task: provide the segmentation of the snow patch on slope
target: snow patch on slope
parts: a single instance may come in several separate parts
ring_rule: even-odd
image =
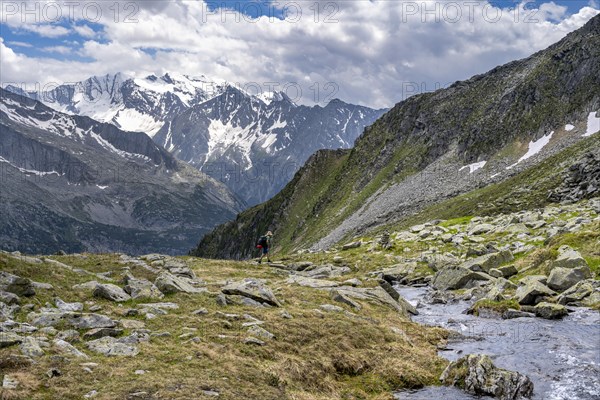
[[[487,161],[483,161],[475,163],[474,163],[467,165],[464,166],[459,169],[459,172],[467,168],[469,169],[469,173],[473,173],[479,169],[483,168],[486,165]]]
[[[537,154],[548,144],[554,133],[554,130],[547,135],[542,136],[541,138],[536,141],[530,141],[529,146],[527,153],[520,158],[517,162],[507,167],[506,169],[512,169],[521,162]]]
[[[587,125],[586,133],[582,136],[586,137],[596,133],[600,131],[600,117],[595,117],[599,113],[594,112],[592,112],[588,114]]]
[[[163,121],[158,121],[148,114],[143,114],[134,109],[130,109],[126,108],[119,111],[115,116],[113,120],[114,123],[123,130],[128,131],[132,131],[143,132],[152,138],[160,129],[164,123]]]
[[[19,167],[11,163],[11,162],[0,156],[0,162],[6,163],[13,167],[17,169],[21,172],[27,175],[45,176],[50,175],[54,175],[61,176],[65,174],[60,174],[56,171],[44,171],[32,170]]]

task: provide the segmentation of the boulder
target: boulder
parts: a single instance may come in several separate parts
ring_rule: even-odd
[[[137,346],[136,347],[137,338],[125,337],[127,338],[117,339],[110,336],[106,336],[99,339],[88,342],[87,347],[92,351],[107,356],[126,356],[130,357],[135,356],[140,352]]]
[[[200,293],[206,291],[205,289],[196,288],[192,285],[190,280],[186,278],[174,275],[166,271],[162,271],[156,279],[154,285],[164,294],[171,294],[179,292],[190,293]]]
[[[497,368],[493,363],[489,356],[473,354],[461,358],[456,361],[451,362],[441,375],[440,379],[443,384],[453,386],[457,386],[472,395],[487,395],[503,400],[514,400],[524,398],[531,398],[533,391],[533,384],[528,377],[517,372]]]
[[[398,264],[380,271],[382,278],[389,282],[394,282],[399,281],[403,279],[410,274],[414,272],[417,266],[417,262],[410,262],[408,263]]]
[[[451,290],[474,287],[479,283],[493,279],[491,276],[480,272],[476,272],[461,266],[449,266],[440,270],[435,274],[431,284],[435,289],[442,290]]]
[[[75,312],[82,311],[83,309],[83,304],[78,302],[70,303],[65,302],[59,298],[55,298],[55,304],[57,308],[61,311],[65,311],[68,312],[70,311]]]
[[[551,263],[551,268],[568,268],[589,267],[587,263],[580,253],[568,246],[561,246],[558,251],[559,251],[559,256]]]
[[[83,329],[102,328],[106,327],[111,328],[116,326],[117,322],[104,315],[91,313],[87,314],[83,313],[67,312],[44,312],[40,313],[31,313],[27,316],[32,325],[39,327],[56,326],[62,322],[66,325],[78,329]]]
[[[477,224],[473,226],[473,227],[469,229],[468,234],[469,236],[478,235],[492,231],[495,228],[494,225],[484,223],[482,224]]]
[[[0,290],[7,292],[13,293],[19,296],[24,296],[26,297],[35,295],[35,288],[32,281],[30,279],[21,277],[0,270]]]
[[[24,337],[22,342],[20,345],[20,349],[23,355],[28,357],[35,358],[43,356],[45,353],[41,347],[39,342],[34,337],[28,336],[29,337]]]
[[[344,286],[331,289],[330,296],[332,297],[339,296],[362,300],[367,300],[391,307],[407,317],[409,312],[414,315],[418,315],[418,311],[413,306],[400,296],[395,300],[387,291],[380,287],[370,288],[360,288]]]
[[[11,305],[16,305],[20,303],[20,297],[13,293],[0,290],[0,302],[10,306]]]
[[[558,298],[558,303],[564,305],[581,301],[593,293],[595,289],[600,288],[600,281],[590,279],[579,282],[562,293]]]
[[[105,299],[116,302],[122,302],[130,300],[132,298],[121,288],[113,284],[98,284],[94,290],[92,294],[96,297]]]
[[[0,348],[10,347],[11,346],[22,343],[24,339],[24,338],[12,332],[0,332]]]
[[[176,259],[170,259],[164,262],[164,268],[174,275],[190,279],[196,279],[196,275],[188,266],[184,261]]]
[[[348,243],[342,246],[342,250],[345,250],[357,248],[361,246],[362,244],[361,240],[349,243]]]
[[[517,274],[518,274],[518,272],[517,268],[513,265],[508,265],[504,266],[501,266],[496,269],[501,272],[501,273],[504,278],[508,278]]]
[[[275,338],[275,335],[263,328],[257,325],[252,325],[248,330],[248,334],[254,337],[270,340]]]
[[[141,299],[145,298],[152,299],[162,299],[164,295],[153,283],[149,281],[144,279],[140,279],[129,277],[123,290],[134,299]]]
[[[89,358],[88,356],[77,349],[69,343],[61,339],[54,339],[52,343],[55,349],[60,353],[73,356],[77,358],[82,358],[86,359]]]
[[[512,253],[507,250],[503,250],[503,251],[487,254],[478,257],[467,261],[460,265],[464,268],[469,269],[473,271],[482,271],[488,273],[490,269],[498,267],[500,265],[513,260],[514,258]]]
[[[310,270],[306,270],[298,272],[298,274],[303,276],[317,279],[334,277],[338,277],[348,273],[351,271],[349,267],[338,267],[331,265],[325,265]]]
[[[247,278],[239,282],[234,282],[222,288],[222,292],[225,294],[234,295],[238,295],[246,297],[259,302],[278,307],[282,305],[273,293],[261,280],[251,278]]]
[[[348,305],[352,307],[356,310],[360,310],[362,308],[361,305],[356,302],[349,297],[340,293],[334,289],[330,291],[330,296],[332,300],[338,302]]]
[[[586,266],[570,268],[556,267],[552,269],[548,278],[547,285],[552,289],[559,291],[563,291],[571,287],[581,281],[593,277],[590,269],[586,264]]]
[[[549,319],[559,319],[567,315],[568,311],[564,305],[557,304],[545,302],[541,302],[534,307],[535,315],[542,318]]]
[[[519,304],[526,305],[532,305],[536,304],[544,297],[554,296],[557,293],[552,290],[538,281],[531,280],[525,284],[518,287],[515,294],[515,297]]]

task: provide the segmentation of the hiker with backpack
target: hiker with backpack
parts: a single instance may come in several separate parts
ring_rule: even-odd
[[[259,259],[258,264],[262,263],[262,260],[265,255],[267,256],[267,262],[271,262],[269,255],[269,250],[271,246],[271,239],[273,235],[272,231],[268,231],[264,236],[262,236],[258,239],[256,247],[260,249],[262,249],[260,258]]]

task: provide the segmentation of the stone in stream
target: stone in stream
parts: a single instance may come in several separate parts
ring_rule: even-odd
[[[483,281],[488,281],[495,278],[480,272],[476,272],[461,266],[449,266],[440,270],[435,274],[431,284],[435,289],[442,290],[453,290],[473,287],[475,286]]]
[[[519,310],[512,309],[508,309],[502,314],[502,318],[504,319],[525,318],[532,318],[536,316],[534,313],[531,313]]]
[[[461,358],[456,361],[451,362],[441,375],[440,381],[446,385],[459,387],[468,393],[474,395],[487,395],[503,400],[514,400],[524,398],[531,398],[533,391],[533,384],[528,377],[517,372],[497,368],[493,363],[489,356],[485,355],[472,354]]]
[[[550,319],[559,319],[569,314],[564,305],[545,302],[540,302],[542,303],[537,304],[534,308],[535,315],[541,318]]]
[[[241,281],[232,283],[225,286],[221,289],[222,293],[229,295],[238,295],[249,298],[260,303],[264,303],[273,306],[279,307],[281,304],[270,289],[260,280],[251,278],[247,278]]]

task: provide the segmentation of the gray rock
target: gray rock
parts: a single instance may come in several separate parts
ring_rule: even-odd
[[[92,351],[107,356],[126,356],[131,357],[139,354],[139,350],[135,343],[128,342],[127,338],[119,339],[110,336],[106,336],[99,339],[88,342],[87,347]]]
[[[44,350],[40,347],[40,343],[34,337],[28,336],[29,337],[24,337],[22,342],[20,345],[20,349],[23,355],[33,358],[41,357],[45,354]]]
[[[319,306],[322,309],[329,312],[342,312],[345,310],[341,307],[330,304],[324,304]]]
[[[579,282],[586,279],[591,278],[592,274],[590,269],[586,264],[586,266],[570,268],[556,267],[552,269],[548,278],[548,287],[558,291],[564,291]]]
[[[568,246],[561,246],[559,249],[559,255],[553,263],[552,261],[551,268],[558,268],[556,267],[564,268],[568,268],[589,267],[587,263],[580,253],[574,250]]]
[[[196,275],[188,266],[184,261],[176,259],[170,259],[164,262],[164,268],[168,270],[173,275],[182,277],[190,279],[196,279]]]
[[[54,339],[52,343],[53,343],[55,349],[60,353],[70,355],[78,358],[82,358],[86,359],[89,358],[88,356],[77,349],[69,343],[61,339]]]
[[[312,269],[298,272],[298,274],[307,277],[318,279],[334,277],[338,277],[348,273],[351,271],[349,267],[338,267],[331,265],[325,265]]]
[[[57,308],[61,311],[70,311],[75,312],[84,310],[83,309],[83,304],[78,302],[71,303],[67,303],[60,299],[61,298],[56,298],[55,300],[55,304]]]
[[[525,318],[532,318],[536,316],[534,313],[531,313],[519,310],[512,309],[508,309],[502,314],[502,318],[504,319]]]
[[[80,336],[79,332],[75,330],[69,329],[70,330],[66,330],[58,332],[56,336],[56,339],[60,339],[66,341],[70,343],[79,342],[80,340]]]
[[[514,258],[511,252],[507,250],[502,250],[504,251],[494,253],[486,254],[473,259],[467,261],[460,265],[464,268],[469,269],[473,271],[482,271],[487,273],[490,269],[495,268],[502,264],[513,260]]]
[[[275,335],[263,328],[257,325],[253,325],[247,330],[248,334],[254,337],[260,338],[263,339],[270,340],[275,338]]]
[[[101,338],[106,336],[117,337],[123,333],[123,329],[109,328],[97,328],[90,330],[83,335],[84,340],[92,340]]]
[[[247,278],[241,281],[232,283],[223,287],[222,291],[224,294],[244,296],[253,300],[273,306],[279,307],[281,304],[270,289],[261,281],[257,279]]]
[[[362,244],[361,240],[345,244],[342,246],[342,250],[347,250],[357,248],[361,246]]]
[[[410,274],[413,273],[417,266],[417,262],[412,262],[408,263],[398,264],[380,271],[382,278],[389,282],[394,282],[399,281],[403,279]]]
[[[23,337],[16,334],[17,333],[9,332],[0,332],[0,348],[10,347],[11,346],[22,343],[24,339]]]
[[[91,281],[80,284],[72,285],[72,290],[92,293],[98,285],[100,283],[94,280],[95,281]]]
[[[354,287],[363,285],[362,284],[362,283],[363,282],[356,278],[351,278],[353,279],[349,279],[343,282],[344,285],[354,286]]]
[[[600,288],[600,281],[590,279],[579,282],[562,293],[558,298],[558,303],[564,305],[581,301],[592,294],[596,289]]]
[[[3,378],[2,384],[2,388],[6,390],[15,390],[19,388],[20,383],[18,380],[16,375],[12,374],[5,374]]]
[[[468,231],[468,235],[470,236],[484,234],[482,233],[487,233],[491,231],[495,228],[494,225],[483,223],[485,224],[478,224],[474,226]]]
[[[24,296],[26,297],[35,295],[35,289],[33,284],[31,280],[27,278],[20,277],[16,275],[11,274],[4,271],[0,271],[0,290],[7,292],[13,293],[19,296]]]
[[[505,266],[501,266],[496,269],[501,272],[504,278],[508,278],[517,274],[518,274],[518,272],[517,268],[513,265],[509,265]]]
[[[418,315],[418,311],[413,306],[400,296],[396,300],[381,287],[369,288],[358,288],[345,286],[343,287],[339,287],[331,290],[330,294],[332,297],[339,295],[355,299],[372,301],[392,308],[406,316],[410,313],[414,315]]]
[[[4,303],[7,305],[16,305],[20,303],[20,297],[13,293],[0,290],[0,302]]]
[[[533,305],[538,303],[544,297],[548,297],[553,296],[557,293],[552,290],[538,281],[532,280],[527,283],[518,287],[515,294],[515,297],[519,304],[526,305]]]
[[[122,302],[130,300],[132,298],[121,288],[113,284],[98,284],[94,290],[93,293],[94,296],[116,302]]]
[[[294,271],[302,271],[312,266],[313,264],[312,262],[306,261],[301,261],[299,262],[293,263],[289,265],[288,266],[287,268]],[[336,262],[335,257],[334,258],[334,262]],[[341,262],[341,258],[340,256],[340,260]]]
[[[535,315],[542,318],[549,319],[559,319],[569,314],[565,306],[558,304],[551,303],[545,302],[541,302],[534,307]]]
[[[297,284],[301,286],[315,288],[328,288],[340,286],[338,282],[327,280],[310,278],[297,275],[293,275],[288,278],[287,283],[293,284]]]
[[[126,293],[130,295],[132,299],[141,299],[145,298],[152,299],[162,299],[164,295],[153,283],[147,280],[130,277],[127,279],[126,286],[123,288]]]
[[[174,275],[166,271],[162,271],[156,279],[154,284],[162,293],[167,294],[171,294],[179,292],[190,293],[201,293],[206,291],[206,289],[197,288],[193,286],[190,280],[186,278]]]
[[[32,313],[28,315],[28,319],[30,320],[32,325],[39,327],[51,326],[55,326],[62,322],[63,322],[68,326],[78,329],[87,329],[107,327],[116,327],[116,322],[108,317],[100,314],[95,314],[91,313],[87,314],[83,313],[67,312],[43,312],[41,313]]]
[[[502,272],[497,269],[493,268],[488,271],[489,275],[495,278],[499,278],[504,276],[503,275]]]
[[[488,395],[503,400],[514,400],[524,398],[530,398],[533,393],[533,384],[528,377],[517,372],[497,368],[488,355],[475,355],[466,356],[450,363],[441,375],[440,379],[443,384],[460,387],[469,394],[478,395]]]
[[[254,337],[248,337],[244,339],[244,342],[245,344],[263,346],[267,344],[265,342]]]
[[[453,290],[474,287],[479,283],[493,279],[491,276],[465,268],[461,266],[449,266],[440,270],[435,274],[431,284],[435,289],[442,290]]]
[[[356,310],[360,310],[362,308],[361,305],[356,302],[349,297],[342,294],[338,291],[334,289],[335,290],[331,290],[330,295],[332,300],[335,301],[348,305],[352,307]]]

